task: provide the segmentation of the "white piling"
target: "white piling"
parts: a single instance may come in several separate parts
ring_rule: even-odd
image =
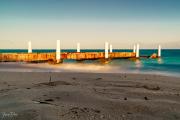
[[[112,44],[110,44],[110,53],[114,52],[113,51]]]
[[[159,45],[158,48],[158,57],[161,57],[161,45]]]
[[[135,54],[136,50],[136,45],[134,45],[133,51]]]
[[[108,54],[109,45],[108,42],[105,42],[105,59],[108,59],[109,55]]]
[[[59,63],[61,58],[61,54],[60,45],[60,40],[57,40],[56,53],[56,57],[57,63]]]
[[[137,44],[136,49],[136,58],[139,58],[139,44]]]
[[[77,43],[77,52],[80,52],[80,43]]]
[[[31,42],[30,40],[28,43],[28,53],[32,53],[32,49]]]

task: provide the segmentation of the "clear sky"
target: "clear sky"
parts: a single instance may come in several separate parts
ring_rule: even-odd
[[[133,44],[140,42],[141,48],[156,48],[158,44],[161,44],[163,48],[180,48],[180,0],[0,0],[0,49],[9,48],[27,48],[27,42],[32,40],[32,48],[55,48],[57,39],[61,40],[61,44],[62,48],[76,48],[76,43],[80,42],[82,48],[104,48],[104,42],[107,41],[112,44],[114,48],[132,48]]]

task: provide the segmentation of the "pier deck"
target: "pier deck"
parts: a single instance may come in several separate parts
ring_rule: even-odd
[[[50,61],[56,61],[56,53],[0,53],[0,61],[3,62],[12,62],[10,61],[19,62],[32,62],[45,61],[43,62]],[[73,53],[61,53],[61,57],[62,61],[64,59],[83,60],[88,60],[101,59],[105,58],[105,53],[103,52],[75,52]],[[133,52],[113,52],[108,54],[110,59],[127,58],[135,58],[136,56],[137,55]]]

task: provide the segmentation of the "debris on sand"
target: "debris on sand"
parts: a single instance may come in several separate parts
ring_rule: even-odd
[[[40,83],[39,85],[53,86],[62,85],[72,85],[72,84],[65,81],[55,81],[53,82],[48,82]]]
[[[158,86],[151,86],[143,85],[142,87],[149,90],[160,90],[160,87]]]
[[[51,99],[47,99],[43,101],[39,100],[35,101],[37,100],[33,100],[34,103],[37,104],[44,104],[55,105],[49,102],[53,102],[55,100]]]
[[[96,78],[96,80],[101,80],[103,78]]]
[[[51,103],[43,101],[32,101],[36,104],[51,104]]]
[[[71,78],[74,80],[76,80],[76,77]]]
[[[133,114],[131,112],[127,112],[127,114]]]
[[[146,100],[150,100],[145,96],[144,99]]]
[[[61,114],[62,117],[69,116],[71,116],[73,118],[82,118],[88,116],[90,116],[94,118],[96,117],[97,118],[104,118],[104,115],[100,114],[101,112],[101,111],[96,109],[84,107],[82,108],[78,107],[74,107],[70,109],[69,108],[68,112],[67,112],[63,114]]]
[[[51,102],[55,101],[52,99],[46,99],[45,101]]]

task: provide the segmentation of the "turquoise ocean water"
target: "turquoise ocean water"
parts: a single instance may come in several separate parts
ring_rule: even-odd
[[[143,73],[158,74],[171,75],[180,76],[180,49],[163,49],[162,52],[162,57],[159,59],[150,59],[142,58],[139,60],[133,61],[135,60],[125,59],[116,59],[112,60],[107,64],[100,64],[102,63],[98,60],[89,60],[83,61],[80,63],[76,61],[72,60],[65,60],[63,64],[70,65],[83,65],[88,65],[89,68],[90,66],[89,65],[94,65],[98,66],[103,67],[102,70],[105,67],[111,68],[109,72],[126,72],[139,73]],[[16,53],[27,52],[27,50],[23,49],[0,49],[0,53]],[[146,49],[142,49],[141,51],[140,49],[140,56],[149,56],[154,53],[157,53],[157,50]],[[51,49],[36,49],[32,51],[35,52],[39,52],[37,53],[46,52],[55,52],[55,50]],[[80,51],[83,52],[102,52],[105,50],[101,49],[84,49]],[[133,50],[127,50],[115,49],[114,52],[120,52],[127,51],[131,52]],[[76,52],[76,50],[74,49],[70,49],[66,50],[62,50],[62,52]],[[89,70],[93,71],[93,68],[95,66],[92,66],[92,68]],[[85,69],[86,67],[80,68],[83,72],[83,68]],[[100,68],[98,72],[102,72]],[[75,69],[73,69],[77,71],[80,69]],[[63,67],[64,66],[60,66],[59,68]],[[5,67],[4,63],[0,63],[4,65]],[[74,66],[72,67],[76,67],[78,66]],[[0,69],[3,68],[2,66]]]

